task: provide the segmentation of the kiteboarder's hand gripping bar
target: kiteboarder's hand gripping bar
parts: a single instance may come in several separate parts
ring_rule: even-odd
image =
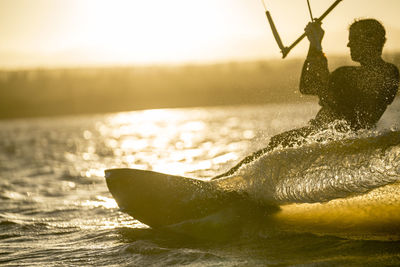
[[[282,56],[282,58],[285,58],[292,48],[294,48],[300,41],[306,37],[306,34],[304,33],[299,37],[288,47],[284,46],[278,33],[272,18],[269,11],[268,11],[264,2],[264,0],[262,0],[265,9],[266,15],[270,25],[273,34],[276,41],[278,45],[281,50]],[[314,22],[321,22],[342,0],[337,0],[318,18],[314,18]]]

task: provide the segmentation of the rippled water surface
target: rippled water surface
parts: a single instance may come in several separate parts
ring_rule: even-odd
[[[329,217],[333,210],[353,203],[345,200],[311,206],[285,206],[272,221],[244,220],[234,229],[227,229],[222,225],[209,232],[187,234],[152,229],[120,211],[107,189],[104,178],[104,170],[108,168],[121,167],[137,168],[193,177],[210,178],[227,170],[248,154],[267,145],[270,137],[282,131],[304,125],[316,113],[318,106],[311,104],[293,104],[289,105],[277,105],[151,110],[100,115],[0,121],[0,264],[15,266],[44,266],[74,265],[79,266],[172,265],[231,266],[325,264],[346,265],[400,265],[400,243],[396,237],[400,220],[397,216],[390,236],[368,234],[372,228],[357,235],[346,235],[346,228],[334,231],[325,231],[321,225],[336,223],[341,219]],[[378,130],[398,128],[400,105],[397,101],[390,109],[380,123]],[[379,196],[390,194],[397,204],[390,207],[392,214],[397,214],[399,188],[395,186],[390,189],[382,189],[385,193],[374,192]],[[362,217],[359,208],[354,215],[347,209],[343,218],[351,226],[353,217]],[[381,205],[366,211],[367,215],[383,209]],[[374,227],[379,230],[381,222],[372,220]],[[314,216],[304,217],[305,211],[310,211]]]

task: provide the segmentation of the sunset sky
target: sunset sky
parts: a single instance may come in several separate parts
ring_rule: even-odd
[[[81,66],[101,64],[159,64],[197,62],[218,62],[230,60],[245,60],[279,58],[280,54],[267,22],[261,0],[76,0],[0,0],[0,67],[4,68],[48,66]],[[373,17],[381,21],[386,27],[388,40],[385,52],[400,51],[400,22],[399,18],[400,0],[343,0],[335,10],[325,19],[323,26],[326,32],[323,47],[327,54],[347,53],[347,27],[356,17]],[[273,17],[284,44],[288,45],[300,35],[309,20],[309,16],[306,0],[264,0]],[[332,0],[310,0],[314,16],[317,17],[335,1]],[[307,43],[304,41],[289,54],[289,58],[305,56]]]

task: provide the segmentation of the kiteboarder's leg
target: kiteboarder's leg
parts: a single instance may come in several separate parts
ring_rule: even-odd
[[[287,131],[272,137],[267,147],[269,151],[279,146],[283,148],[290,147],[292,147],[296,145],[302,145],[310,134],[314,133],[317,131],[316,127],[309,125],[311,126],[307,126],[300,128],[296,129]]]
[[[269,147],[267,147],[253,153],[246,157],[228,171],[224,173],[213,178],[214,179],[220,178],[223,177],[228,176],[236,172],[242,165],[247,164],[253,161],[257,158],[264,154],[270,150]]]
[[[242,165],[247,164],[253,161],[268,152],[279,146],[282,146],[282,148],[291,147],[303,144],[307,136],[317,131],[317,128],[311,125],[307,126],[301,128],[287,131],[272,137],[268,145],[268,146],[253,153],[246,157],[236,165],[227,172],[217,176],[212,179],[219,178],[230,175],[236,172]]]

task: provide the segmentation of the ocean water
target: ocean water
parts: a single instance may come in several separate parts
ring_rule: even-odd
[[[234,227],[225,224],[194,228],[189,232],[152,229],[119,210],[105,183],[104,169],[128,167],[206,179],[225,172],[248,154],[266,146],[270,137],[280,132],[305,125],[317,112],[318,106],[312,103],[150,110],[107,114],[0,121],[0,264],[6,266],[162,266],[166,265],[213,266],[249,266],[284,265],[315,266],[348,265],[352,266],[377,265],[400,265],[400,189],[396,181],[397,177],[386,164],[399,160],[400,148],[395,144],[387,154],[385,149],[374,155],[381,168],[376,177],[391,181],[382,186],[376,185],[373,191],[359,189],[356,196],[351,195],[328,201],[284,205],[270,218],[243,217]],[[398,130],[400,123],[400,101],[396,101],[385,114],[375,131],[361,133],[371,137],[392,130]],[[364,177],[362,173],[349,164],[340,175]],[[363,155],[354,155],[346,154],[354,162],[365,162]],[[310,176],[310,172],[305,172],[304,179]]]

